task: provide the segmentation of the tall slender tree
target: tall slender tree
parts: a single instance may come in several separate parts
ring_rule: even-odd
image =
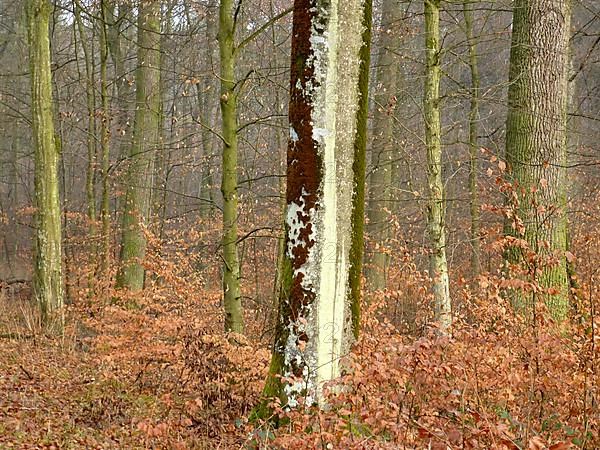
[[[108,61],[109,51],[107,23],[108,11],[107,0],[101,0],[100,8],[101,20],[99,25],[100,65],[100,91],[102,111],[101,122],[101,167],[102,189],[100,209],[101,227],[101,258],[100,271],[103,279],[107,278],[110,262],[110,246],[111,242],[110,235],[110,189],[109,180],[110,158],[110,135],[111,115],[109,109],[108,80]]]
[[[53,115],[52,84],[49,29],[49,24],[52,7],[49,0],[28,0],[27,5],[31,90],[32,125],[35,151],[34,155],[35,165],[35,219],[36,227],[35,240],[34,295],[40,307],[42,320],[45,324],[62,329],[64,318],[63,308],[64,298],[61,232],[61,212],[59,195],[58,174],[59,153],[56,143]]]
[[[95,267],[97,253],[96,194],[95,184],[96,172],[96,106],[95,83],[95,68],[93,50],[93,39],[90,41],[86,32],[82,16],[82,7],[79,1],[74,1],[74,10],[75,24],[77,28],[81,48],[83,52],[86,84],[85,82],[87,113],[87,127],[86,131],[87,153],[86,185],[87,205],[87,211],[89,223],[90,243],[91,241],[90,252],[91,267]],[[95,291],[95,274],[92,269],[88,277],[88,292],[89,296],[93,296]]]
[[[213,212],[213,169],[211,163],[215,145],[215,134],[213,130],[217,125],[217,120],[219,104],[218,98],[219,82],[213,75],[213,65],[218,59],[215,43],[217,36],[217,28],[216,11],[218,7],[217,0],[208,0],[206,7],[206,36],[205,60],[209,67],[208,75],[203,77],[201,83],[196,84],[199,113],[203,123],[201,131],[202,153],[204,163],[201,173],[201,178],[198,188],[198,196],[200,200],[199,209],[202,217],[209,217]]]
[[[393,52],[399,41],[399,8],[396,0],[385,0],[382,5],[381,31],[379,35],[379,43],[380,53],[376,76],[375,106],[373,114],[373,126],[371,164],[371,171],[369,179],[369,198],[367,212],[368,225],[367,229],[369,236],[374,242],[373,248],[368,255],[368,262],[365,273],[367,284],[373,290],[386,288],[387,270],[390,256],[383,250],[383,245],[389,236],[389,218],[391,210],[393,161],[398,157],[395,151],[393,131],[394,112],[397,101],[396,90],[399,72],[399,64]]]
[[[144,232],[144,226],[150,213],[155,154],[158,141],[158,129],[160,117],[160,12],[160,0],[141,0],[138,13],[137,64],[135,85],[136,89],[136,107],[132,145],[130,150],[126,178],[126,195],[123,207],[120,261],[121,265],[117,278],[117,287],[141,290],[144,285],[144,269],[142,262],[146,252],[146,238]]]
[[[302,396],[308,404],[322,401],[322,384],[340,375],[340,358],[345,354],[358,331],[362,247],[368,75],[371,14],[371,3],[358,0],[343,1],[295,0],[293,20],[289,117],[290,123],[287,170],[286,252],[284,261],[279,306],[279,319],[269,376],[265,389],[265,397],[279,396],[286,405],[294,407]],[[281,381],[280,376],[296,378],[295,382]],[[262,405],[258,415],[264,415],[269,409]]]
[[[219,26],[218,35],[220,55],[220,68],[221,86],[220,99],[222,123],[223,150],[222,155],[222,177],[221,190],[223,198],[223,234],[222,238],[223,260],[223,285],[225,317],[225,330],[243,333],[243,318],[241,300],[240,277],[240,266],[237,246],[238,232],[237,226],[238,214],[238,178],[237,174],[238,166],[238,129],[237,96],[235,70],[235,57],[236,50],[234,38],[237,15],[233,0],[221,0],[219,12]]]
[[[469,65],[471,77],[471,95],[469,117],[469,181],[470,203],[471,225],[470,229],[471,253],[471,270],[473,275],[477,275],[481,269],[480,256],[480,209],[478,187],[478,152],[479,148],[478,141],[479,108],[480,86],[480,80],[478,64],[477,43],[477,38],[474,34],[474,23],[473,2],[470,0],[464,2],[465,33],[468,42],[469,52]]]
[[[425,32],[426,66],[424,94],[424,112],[425,136],[427,151],[427,172],[429,196],[427,208],[427,225],[430,249],[430,275],[433,280],[433,291],[435,307],[435,318],[439,325],[442,332],[447,331],[452,323],[448,268],[446,254],[445,203],[444,183],[442,177],[442,159],[440,105],[440,81],[441,73],[440,66],[441,52],[439,23],[440,19],[440,0],[424,0],[425,10]]]
[[[532,251],[542,258],[525,258],[522,246],[510,248],[506,254],[509,263],[525,263],[545,291],[545,298],[551,312],[556,319],[565,319],[568,313],[568,292],[569,286],[565,253],[567,246],[567,227],[566,204],[567,118],[570,23],[570,0],[517,0],[514,6],[509,78],[506,155],[513,195],[509,206],[513,207],[513,215],[504,229],[507,235],[525,239]],[[535,293],[515,291],[512,299],[518,308],[529,307],[535,299]],[[520,222],[523,226],[513,226]]]

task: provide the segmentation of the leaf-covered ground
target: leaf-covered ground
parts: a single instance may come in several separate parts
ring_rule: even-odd
[[[390,284],[399,288],[369,295],[364,311],[362,337],[346,360],[347,373],[333,391],[325,411],[311,408],[279,413],[287,418],[277,430],[267,423],[249,423],[248,418],[259,399],[267,369],[274,308],[269,295],[273,261],[257,250],[247,264],[263,271],[245,271],[247,337],[223,335],[219,288],[210,251],[199,260],[184,242],[197,242],[198,236],[158,247],[162,252],[149,254],[147,288],[142,294],[128,296],[112,291],[97,281],[93,295],[88,291],[86,266],[77,267],[70,278],[70,298],[65,335],[47,337],[37,324],[35,309],[30,306],[28,285],[4,286],[0,298],[0,448],[249,449],[535,449],[600,448],[599,334],[598,297],[594,276],[593,258],[579,257],[580,282],[571,325],[558,326],[549,319],[542,301],[537,304],[535,319],[515,315],[501,295],[501,286],[509,282],[500,275],[485,274],[472,281],[459,278],[452,284],[456,321],[451,337],[440,337],[430,325],[427,275],[417,269],[414,252],[396,249],[396,268],[390,272]],[[589,249],[599,247],[588,239]]]

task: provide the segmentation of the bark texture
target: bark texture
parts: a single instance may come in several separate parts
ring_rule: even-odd
[[[507,253],[508,263],[526,263],[530,272],[546,291],[544,297],[553,316],[559,320],[566,318],[568,311],[568,292],[569,286],[565,253],[567,246],[566,181],[567,118],[570,22],[571,13],[569,0],[517,0],[514,7],[512,41],[510,61],[506,149],[506,157],[513,190],[509,205],[513,207],[514,216],[507,221],[505,231],[507,235],[525,239],[532,250],[542,257],[532,261],[523,257],[522,248],[513,247]],[[535,299],[535,294],[514,291],[513,300],[517,308],[529,307]],[[521,222],[523,226],[513,226]]]
[[[237,174],[238,148],[238,140],[237,97],[235,75],[235,51],[234,34],[235,30],[234,13],[234,2],[230,0],[221,0],[219,12],[219,30],[218,34],[221,70],[221,92],[220,99],[222,123],[222,135],[224,142],[222,156],[222,175],[221,190],[223,198],[223,235],[222,239],[223,259],[223,287],[225,318],[225,330],[239,333],[243,333],[243,315],[241,301],[240,276],[240,266],[237,246],[238,232],[237,228],[238,210],[238,178]]]
[[[424,111],[425,133],[427,152],[427,171],[429,194],[429,199],[427,209],[427,225],[430,248],[430,275],[433,280],[433,291],[435,307],[435,319],[438,323],[442,332],[448,331],[452,322],[448,269],[446,255],[445,198],[442,174],[441,124],[440,119],[440,97],[439,93],[441,72],[440,67],[440,40],[439,21],[440,17],[439,0],[425,0],[425,28],[426,68],[424,92]]]
[[[31,95],[32,124],[35,152],[35,173],[34,178],[36,215],[34,286],[34,296],[40,307],[42,321],[47,325],[62,329],[64,318],[63,308],[64,296],[61,238],[61,213],[58,180],[58,171],[59,153],[56,142],[53,118],[50,54],[49,25],[52,4],[47,0],[29,0],[27,4],[30,70],[31,74]]]
[[[123,205],[122,236],[120,258],[121,266],[117,278],[117,287],[140,291],[144,285],[144,268],[142,264],[146,251],[146,239],[143,231],[150,212],[151,194],[153,183],[155,153],[158,142],[158,128],[160,117],[160,53],[159,49],[160,37],[160,2],[155,0],[143,0],[140,4],[138,16],[138,47],[136,77],[136,106],[132,144],[130,150],[126,179],[126,197]]]
[[[100,214],[102,227],[101,238],[101,257],[100,272],[103,279],[107,278],[110,264],[111,241],[110,236],[110,190],[109,179],[110,157],[110,122],[111,115],[109,109],[108,82],[107,70],[108,56],[109,52],[106,20],[107,16],[107,5],[105,0],[101,0],[100,10],[101,14],[100,32],[100,90],[102,110],[101,129],[101,166],[102,188]]]
[[[471,271],[474,276],[479,274],[481,268],[480,257],[480,209],[477,176],[478,178],[478,152],[479,148],[478,141],[479,107],[480,89],[480,80],[478,67],[477,44],[477,39],[474,35],[474,20],[473,5],[471,1],[465,1],[464,8],[465,32],[469,48],[469,64],[471,76],[471,96],[469,116],[469,182],[471,222],[470,235],[471,247],[472,251],[471,256]]]
[[[362,250],[362,226],[364,218],[364,159],[366,111],[366,91],[368,83],[368,49],[362,42],[370,39],[371,4],[356,0],[346,1],[296,0],[294,6],[289,118],[290,124],[287,173],[286,254],[284,259],[279,307],[280,314],[270,372],[264,396],[279,396],[288,407],[295,407],[302,401],[309,404],[322,402],[322,385],[340,375],[340,361],[353,340],[353,330],[358,333],[358,307]],[[282,382],[278,376],[283,376],[288,381]]]
[[[399,23],[400,11],[395,0],[384,0],[382,7],[382,19],[379,45],[381,53],[379,58],[376,76],[375,106],[373,114],[373,131],[372,140],[371,171],[369,179],[369,199],[367,211],[368,224],[367,229],[370,238],[373,242],[372,248],[368,255],[365,275],[369,288],[373,290],[384,289],[386,285],[389,256],[385,251],[386,242],[390,234],[389,223],[392,201],[392,165],[398,157],[393,138],[394,111],[397,102],[396,89],[399,76],[399,62],[395,57],[393,51],[399,41]]]

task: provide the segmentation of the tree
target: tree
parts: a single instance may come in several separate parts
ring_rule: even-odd
[[[217,94],[220,85],[214,76],[203,76],[201,83],[196,84],[199,114],[203,123],[201,131],[202,152],[204,163],[201,178],[198,188],[199,206],[201,216],[206,218],[211,216],[213,209],[213,177],[211,165],[215,144],[215,135],[213,131],[217,123],[217,109],[219,105]],[[205,60],[209,66],[211,75],[216,54],[214,42],[217,35],[216,11],[217,7],[217,0],[209,0],[206,7],[206,37]]]
[[[40,307],[42,322],[61,329],[64,321],[63,305],[64,301],[61,231],[61,213],[58,182],[58,169],[59,153],[56,143],[53,119],[52,80],[50,56],[49,22],[52,7],[49,0],[29,0],[27,4],[30,69],[31,83],[31,105],[35,155],[35,172],[34,176],[35,192],[36,222],[34,273],[34,295]]]
[[[221,86],[220,99],[222,123],[223,150],[222,157],[222,176],[221,191],[223,198],[223,234],[222,238],[223,258],[223,288],[226,331],[243,333],[243,318],[241,302],[240,275],[240,267],[237,247],[238,183],[237,179],[238,161],[238,145],[237,97],[235,71],[235,54],[236,50],[234,39],[236,20],[234,16],[234,2],[230,0],[221,0],[219,12],[219,29],[218,34],[221,70]]]
[[[439,31],[440,7],[440,0],[424,0],[425,8],[425,30],[426,68],[424,92],[424,112],[425,136],[427,151],[427,173],[429,196],[427,208],[427,225],[430,247],[430,275],[433,280],[433,291],[435,307],[435,318],[439,325],[442,332],[447,331],[452,323],[448,268],[446,253],[445,206],[444,184],[442,178],[442,153],[441,142],[440,97],[439,93],[441,72],[440,67],[441,49]]]
[[[80,40],[80,45],[83,52],[86,82],[85,86],[87,106],[87,127],[86,131],[87,151],[86,187],[87,203],[87,213],[89,222],[90,240],[92,244],[90,247],[92,266],[94,266],[97,254],[96,193],[95,187],[96,167],[96,116],[95,73],[94,61],[92,53],[93,47],[93,40],[91,46],[88,40],[82,18],[82,8],[79,2],[75,0],[74,9],[74,14]],[[89,295],[93,297],[95,289],[94,282],[95,275],[94,271],[90,271],[88,282]]]
[[[287,169],[286,253],[284,258],[279,307],[279,318],[269,376],[264,392],[266,397],[279,396],[288,407],[294,407],[302,396],[308,404],[322,401],[322,385],[340,375],[340,358],[344,356],[358,331],[364,192],[364,166],[371,11],[370,2],[295,0],[294,7],[292,42],[289,116],[290,124]],[[263,404],[257,414],[265,415],[269,409]],[[282,382],[280,376],[296,379]]]
[[[144,270],[142,262],[146,252],[146,238],[144,234],[144,225],[148,218],[150,211],[151,195],[155,155],[157,145],[160,115],[160,53],[159,49],[160,37],[160,0],[142,0],[139,6],[138,17],[138,42],[136,80],[136,106],[132,144],[130,150],[126,178],[126,196],[123,204],[122,235],[120,258],[121,265],[117,278],[117,287],[140,291],[144,285]]]
[[[100,8],[101,20],[99,33],[100,37],[100,92],[102,109],[101,128],[101,173],[102,183],[101,206],[100,215],[102,227],[102,235],[100,274],[103,278],[107,277],[110,263],[110,201],[109,180],[110,158],[110,124],[111,120],[109,108],[108,83],[107,68],[109,48],[108,46],[107,25],[106,21],[108,8],[106,0],[101,0]]]
[[[381,247],[389,236],[389,218],[391,207],[392,174],[393,170],[392,165],[396,155],[393,136],[394,111],[397,100],[395,95],[399,72],[399,65],[392,50],[398,45],[399,40],[398,31],[399,10],[396,0],[384,0],[382,7],[382,20],[379,46],[381,51],[378,62],[375,97],[375,106],[373,114],[373,147],[371,161],[371,173],[369,179],[369,198],[367,212],[369,237],[374,241],[375,247],[369,255],[369,261],[366,267],[365,276],[369,286],[374,290],[386,288],[387,269],[389,257]]]
[[[471,225],[470,233],[471,247],[471,270],[474,276],[480,272],[481,267],[480,258],[480,210],[477,177],[478,167],[478,158],[477,154],[479,149],[478,140],[479,107],[480,85],[480,80],[478,67],[477,40],[474,34],[473,15],[473,5],[471,0],[464,1],[465,32],[468,43],[469,51],[469,65],[471,76],[471,96],[469,116],[469,181],[470,203]]]
[[[511,215],[505,227],[506,235],[526,240],[530,250],[542,258],[528,258],[522,246],[512,246],[506,253],[508,263],[525,263],[541,286],[546,289],[546,301],[553,316],[560,320],[566,318],[568,311],[568,292],[569,286],[565,253],[567,247],[566,185],[568,73],[569,69],[570,5],[569,0],[517,0],[514,6],[512,40],[510,60],[506,146],[506,161],[509,169],[508,180],[512,183],[513,201],[509,201]],[[531,306],[535,299],[535,293],[514,292],[513,300],[518,309]]]

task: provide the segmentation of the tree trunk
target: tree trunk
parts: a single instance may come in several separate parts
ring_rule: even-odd
[[[109,109],[107,66],[109,49],[108,48],[107,26],[106,22],[107,12],[107,6],[105,0],[101,0],[101,16],[102,20],[100,24],[100,73],[102,113],[101,132],[101,147],[102,151],[101,160],[102,188],[101,209],[100,213],[102,226],[102,245],[100,270],[102,275],[101,279],[106,280],[109,271],[111,242],[110,235],[110,190],[109,179],[110,157],[110,129],[111,115]]]
[[[470,233],[471,251],[471,269],[473,276],[478,275],[481,269],[480,260],[480,211],[477,176],[478,168],[478,133],[479,111],[480,81],[478,68],[477,41],[474,36],[473,13],[473,6],[471,1],[465,1],[464,6],[465,32],[469,48],[469,64],[471,75],[471,96],[469,118],[469,181],[470,203],[471,225]]]
[[[129,129],[129,125],[131,101],[131,84],[127,76],[126,57],[127,56],[124,48],[121,27],[122,23],[130,23],[126,21],[130,15],[130,8],[126,3],[113,0],[105,0],[106,32],[107,43],[110,55],[114,65],[115,81],[117,92],[117,105],[118,110],[116,115],[117,133],[120,138],[120,146],[119,157],[126,158],[131,145],[131,141]]]
[[[392,200],[392,166],[394,159],[398,158],[393,139],[394,112],[397,100],[396,95],[397,80],[399,71],[399,62],[394,56],[392,49],[398,45],[399,13],[397,2],[393,0],[385,0],[383,4],[381,29],[379,46],[380,52],[377,74],[375,101],[375,109],[373,113],[373,135],[372,140],[371,173],[369,179],[369,198],[367,212],[368,225],[367,230],[370,238],[373,242],[373,247],[369,253],[365,276],[369,287],[373,290],[384,289],[386,285],[389,256],[385,250],[386,244],[390,234],[389,224]]]
[[[217,127],[216,114],[218,105],[217,98],[219,88],[218,83],[213,75],[213,62],[216,58],[214,45],[214,41],[217,35],[217,28],[215,19],[217,4],[216,0],[210,0],[207,5],[206,24],[206,60],[209,68],[201,83],[197,85],[198,95],[198,101],[200,120],[204,123],[201,128],[202,154],[205,163],[202,168],[198,196],[200,200],[199,208],[200,216],[204,218],[211,218],[214,209],[213,182],[213,171],[211,165],[215,140],[215,135],[211,130]]]
[[[370,3],[357,0],[344,1],[296,0],[294,6],[289,118],[291,127],[288,149],[287,180],[286,251],[279,306],[279,319],[269,377],[264,392],[266,397],[279,396],[287,407],[296,407],[302,397],[307,404],[323,402],[323,384],[340,376],[340,358],[347,353],[358,329],[363,220],[365,154],[370,27],[371,17]],[[256,413],[261,417],[269,412],[264,403]],[[295,378],[294,382],[282,381],[280,376]]]
[[[166,58],[161,54],[160,61],[159,102],[158,141],[158,148],[156,153],[155,172],[155,182],[154,193],[152,203],[152,212],[155,222],[155,233],[161,240],[163,237],[167,214],[169,168],[171,160],[171,145],[166,144],[167,127],[165,125],[165,121],[167,110],[171,113],[169,129],[171,139],[173,136],[173,125],[175,109],[177,99],[173,98],[171,108],[167,106],[168,102],[167,93],[169,89],[167,81],[171,81],[167,76]],[[161,34],[160,41],[161,53],[165,51],[168,41],[172,32],[172,16],[173,4],[167,4],[161,14],[161,21],[163,24],[164,33]],[[173,73],[177,72],[173,67]]]
[[[439,85],[440,87],[440,50],[439,21],[440,13],[439,8],[440,0],[424,0],[425,6],[425,30],[426,68],[424,92],[424,111],[425,133],[427,152],[427,168],[429,195],[427,210],[427,225],[430,248],[430,275],[433,280],[433,292],[435,308],[435,319],[439,326],[441,332],[447,332],[452,322],[449,286],[449,279],[446,255],[445,204],[444,184],[442,178],[442,158]]]
[[[566,319],[568,312],[568,292],[569,286],[565,253],[567,246],[566,189],[566,135],[569,61],[568,48],[570,33],[570,6],[568,0],[517,0],[514,8],[512,42],[510,61],[506,147],[506,156],[509,172],[509,179],[513,186],[513,214],[523,223],[522,227],[515,227],[516,220],[506,221],[505,234],[526,239],[531,249],[542,258],[535,260],[535,269],[529,269],[533,277],[545,290],[544,295],[551,314],[558,320]],[[517,308],[531,307],[535,299],[535,294],[524,292],[514,292],[513,300]],[[531,263],[523,260],[523,250],[513,247],[507,251],[508,263]]]
[[[30,61],[32,125],[35,151],[35,172],[34,179],[35,189],[36,225],[34,283],[34,295],[40,307],[42,322],[47,325],[62,330],[64,319],[63,305],[64,297],[61,239],[61,217],[58,180],[58,170],[59,154],[57,150],[53,118],[49,29],[51,6],[49,0],[28,0],[28,18],[29,52]]]
[[[223,198],[223,232],[222,243],[224,264],[223,269],[223,284],[225,319],[225,330],[239,333],[243,333],[243,318],[241,301],[240,278],[240,269],[237,245],[238,194],[237,169],[238,152],[237,119],[237,97],[235,75],[235,52],[234,35],[235,29],[233,0],[221,0],[219,14],[219,31],[218,35],[221,67],[220,75],[221,79],[221,94],[220,99],[222,122],[222,136],[224,140],[222,159],[222,177],[221,190]]]
[[[95,270],[97,251],[96,196],[95,185],[96,159],[96,105],[93,54],[93,45],[90,49],[89,42],[81,17],[81,6],[79,2],[74,1],[75,20],[80,40],[80,44],[83,51],[86,83],[87,121],[86,139],[87,145],[86,189],[87,203],[87,211],[89,223],[90,243],[90,264],[92,268],[88,276],[88,296],[93,297],[95,289]]]
[[[123,205],[121,250],[120,259],[121,266],[117,279],[117,287],[140,291],[144,285],[144,269],[142,263],[146,250],[146,241],[144,229],[150,211],[151,193],[153,185],[154,163],[158,137],[158,126],[160,115],[159,83],[160,73],[160,2],[155,0],[141,2],[138,15],[138,48],[136,76],[136,107],[132,145],[130,149],[126,180],[126,197]]]

